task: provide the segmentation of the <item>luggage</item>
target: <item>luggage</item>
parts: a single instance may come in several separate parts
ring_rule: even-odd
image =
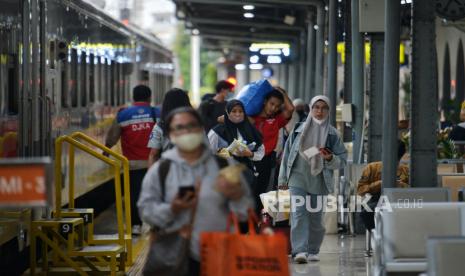
[[[249,217],[249,235],[240,235],[239,230],[238,222],[235,215],[231,214],[228,219],[228,225],[232,222],[234,226],[234,233],[226,232],[202,232],[200,241],[202,262],[201,267],[201,276],[288,276],[289,272],[287,250],[288,246],[287,241],[285,236],[281,234],[267,235],[258,235],[254,227],[256,219],[254,221],[252,213]],[[230,229],[229,225],[226,229]]]
[[[265,79],[247,84],[239,93],[236,98],[241,101],[244,105],[245,111],[248,116],[254,116],[261,112],[263,105],[264,99],[267,94],[273,90],[273,88],[269,82]]]

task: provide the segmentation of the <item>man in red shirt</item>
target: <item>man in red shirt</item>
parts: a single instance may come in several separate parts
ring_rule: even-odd
[[[275,150],[279,136],[279,130],[287,124],[291,118],[294,110],[294,107],[285,90],[279,87],[275,87],[265,98],[263,109],[260,113],[252,118],[255,126],[263,136],[263,142],[265,149],[265,155],[261,161],[254,162],[258,175],[254,193],[259,209],[263,207],[260,200],[259,195],[265,192],[268,186],[273,169],[276,165],[276,154]]]
[[[136,205],[140,192],[142,181],[147,171],[147,159],[149,155],[150,149],[146,146],[151,132],[159,116],[159,110],[150,105],[151,99],[151,92],[150,88],[144,85],[138,85],[133,90],[133,99],[134,101],[132,105],[119,111],[107,135],[105,145],[110,148],[114,146],[121,137],[121,145],[124,157],[127,157],[130,163],[130,185],[131,207],[131,223],[133,227],[133,234],[140,234],[141,222]]]

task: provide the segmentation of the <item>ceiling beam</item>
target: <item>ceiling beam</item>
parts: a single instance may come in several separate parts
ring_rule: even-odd
[[[205,34],[200,33],[200,36],[204,38],[210,39],[214,39],[222,41],[233,41],[252,42],[286,42],[286,40],[279,39],[275,38],[266,39],[266,38],[243,37],[233,37],[225,35],[221,35]]]
[[[268,38],[274,39],[278,39],[287,41],[290,40],[294,40],[299,39],[300,36],[298,34],[294,35],[277,34],[273,33],[262,33],[256,32],[256,33],[241,31],[228,31],[230,30],[225,31],[224,29],[215,29],[210,28],[206,29],[200,29],[200,34],[219,35],[225,35],[229,37],[235,38],[236,37],[248,37],[257,38],[270,39]]]
[[[191,18],[185,18],[193,24],[199,24],[216,25],[239,26],[251,27],[268,28],[285,30],[294,31],[303,31],[304,29],[303,27],[286,25],[285,24],[267,23],[259,22],[255,22],[252,20],[243,21],[229,20],[221,19],[199,18]]]
[[[325,4],[323,0],[247,0],[246,2],[235,0],[172,0],[176,3],[191,3],[219,5],[239,5],[252,4],[256,6],[263,6],[272,7],[278,5],[295,6],[293,5],[306,6],[313,6]]]
[[[254,1],[251,1],[245,2],[234,0],[173,0],[173,2],[178,3],[186,3],[201,4],[222,5],[240,5],[253,4],[258,7],[258,6],[265,7],[273,7],[276,5],[265,3],[250,3]]]

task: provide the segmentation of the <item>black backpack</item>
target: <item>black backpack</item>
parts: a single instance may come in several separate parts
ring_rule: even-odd
[[[166,180],[172,161],[173,160],[167,159],[163,159],[163,158],[159,160],[160,164],[158,169],[159,177],[161,188],[162,201],[165,201]],[[229,165],[228,161],[220,156],[214,155],[214,157],[220,169],[221,169]]]

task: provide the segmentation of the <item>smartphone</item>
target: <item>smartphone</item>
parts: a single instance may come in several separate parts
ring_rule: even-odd
[[[193,186],[182,186],[180,187],[179,187],[178,191],[178,195],[181,199],[182,198],[189,192],[195,193],[195,187]]]
[[[321,149],[327,154],[332,154],[332,151],[327,147]]]

